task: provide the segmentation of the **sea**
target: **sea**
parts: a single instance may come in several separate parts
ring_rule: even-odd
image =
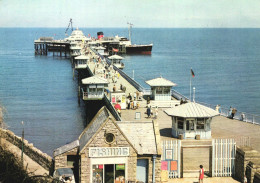
[[[177,84],[174,89],[185,96],[195,96],[195,101],[215,105],[219,104],[224,108],[234,107],[239,111],[256,115],[260,115],[260,29],[209,28],[205,29],[195,28],[133,28],[131,34],[131,40],[133,44],[153,44],[152,55],[124,55],[125,72],[145,88],[149,88],[145,81],[161,76]],[[24,129],[25,139],[47,154],[52,155],[54,149],[76,140],[86,126],[84,105],[78,105],[77,95],[78,87],[77,80],[73,79],[73,72],[70,60],[51,55],[41,56],[34,54],[34,41],[40,37],[52,37],[57,40],[66,38],[65,28],[0,28],[0,105],[4,106],[5,116],[5,122],[8,128],[20,137]],[[82,28],[83,33],[92,37],[97,37],[97,32],[103,31],[105,36],[118,36],[128,37],[128,27],[123,28]],[[190,86],[195,89],[195,94],[190,93]],[[191,68],[196,76],[191,78]]]

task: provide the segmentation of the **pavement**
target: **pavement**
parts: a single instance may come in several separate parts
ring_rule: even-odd
[[[235,180],[231,177],[210,177],[208,178],[204,178],[203,183],[238,183],[240,182]],[[177,179],[171,179],[167,182],[170,183],[198,183],[198,178],[181,178]]]

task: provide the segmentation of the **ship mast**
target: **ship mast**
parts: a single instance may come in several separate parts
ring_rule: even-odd
[[[65,32],[65,35],[67,35],[67,32],[70,27],[71,27],[72,32],[73,31],[72,20],[72,19],[71,17],[67,28]]]
[[[129,26],[128,31],[129,29],[129,40],[131,44],[131,29],[133,25],[132,23],[127,22],[127,23]]]

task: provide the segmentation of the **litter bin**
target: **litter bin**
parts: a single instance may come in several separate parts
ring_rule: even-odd
[[[179,139],[182,140],[183,140],[183,134],[179,134]]]
[[[200,135],[196,135],[195,139],[198,140],[200,140]]]

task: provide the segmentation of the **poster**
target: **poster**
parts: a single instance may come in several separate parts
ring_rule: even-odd
[[[168,170],[168,162],[166,161],[161,161],[161,170]]]
[[[165,154],[165,159],[168,160],[172,160],[173,158],[173,153],[172,149],[166,149]]]

